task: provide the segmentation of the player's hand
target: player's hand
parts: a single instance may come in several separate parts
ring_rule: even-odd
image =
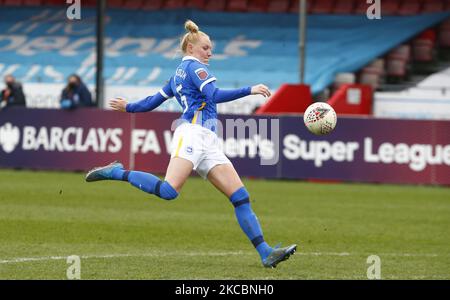
[[[126,106],[128,103],[128,101],[122,98],[118,97],[117,98],[111,99],[109,102],[109,104],[110,108],[117,111],[126,112]]]
[[[269,97],[271,96],[271,92],[269,91],[268,87],[262,84],[260,84],[253,86],[251,89],[251,94],[254,95],[259,94],[264,96],[265,97]]]

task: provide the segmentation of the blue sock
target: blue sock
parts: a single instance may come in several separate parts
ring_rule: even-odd
[[[230,200],[235,208],[235,214],[239,224],[241,228],[245,233],[256,249],[260,255],[261,259],[265,259],[270,253],[272,249],[264,240],[262,230],[256,216],[252,210],[250,204],[249,199],[249,195],[244,186],[235,192],[231,195]]]
[[[127,181],[134,186],[148,193],[153,194],[161,198],[166,200],[170,200],[175,199],[178,195],[177,191],[166,181],[163,181],[158,177],[152,174],[138,171],[126,171],[119,168],[115,168],[112,173],[112,179],[119,180]]]

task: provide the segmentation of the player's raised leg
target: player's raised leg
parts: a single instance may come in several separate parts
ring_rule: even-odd
[[[114,180],[127,181],[132,185],[147,193],[154,194],[162,199],[171,200],[176,198],[182,187],[192,171],[193,165],[191,161],[176,157],[175,157],[170,160],[166,175],[166,179],[163,181],[158,177],[150,173],[130,170],[124,170],[122,163],[115,162],[103,167],[95,168],[87,173],[86,178],[88,182],[103,180]]]
[[[274,267],[280,262],[286,259],[296,251],[296,245],[292,245],[284,248],[272,248],[265,242],[260,224],[257,217],[253,211],[250,204],[249,195],[232,164],[222,164],[216,166],[210,170],[207,177],[210,182],[218,189],[228,197],[235,208],[235,214],[241,228],[257,250],[265,267]]]

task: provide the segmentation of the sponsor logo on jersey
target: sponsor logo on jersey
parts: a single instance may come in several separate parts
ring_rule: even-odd
[[[196,74],[200,80],[204,80],[208,77],[208,73],[204,68],[200,68],[195,71]]]

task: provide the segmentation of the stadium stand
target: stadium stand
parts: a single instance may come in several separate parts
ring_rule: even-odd
[[[269,1],[270,0],[254,0],[248,2],[248,12],[266,12]]]
[[[187,0],[185,5],[186,5],[187,8],[198,9],[204,9],[205,3],[206,5],[206,0]]]
[[[276,13],[283,13],[288,12],[290,3],[288,1],[280,0],[270,0],[267,8],[267,12]]]
[[[227,0],[226,10],[232,12],[246,12],[248,8],[248,2],[250,1],[244,0],[229,0],[228,2]]]
[[[223,87],[233,87],[252,84],[256,81],[266,82],[273,90],[285,83],[298,82],[298,1],[280,0],[135,0],[110,0],[107,7],[116,9],[109,12],[111,17],[121,21],[124,28],[106,28],[116,50],[113,55],[107,54],[106,76],[109,84],[145,85],[149,82],[156,86],[162,84],[173,67],[179,32],[174,30],[181,18],[200,17],[203,25],[215,27],[211,32],[216,48],[215,69]],[[368,5],[365,1],[345,0],[310,0],[308,8],[309,16],[308,25],[311,32],[308,37],[307,66],[306,83],[311,83],[314,97],[329,88],[323,95],[331,95],[344,84],[366,84],[377,90],[391,89],[391,84],[404,84],[417,71],[429,72],[434,70],[437,57],[445,57],[445,49],[450,49],[450,22],[446,21],[439,26],[433,27],[446,17],[442,14],[433,13],[449,8],[450,0],[419,1],[386,0],[382,1],[382,13],[388,15],[382,24],[375,26],[356,15],[366,13]],[[77,70],[86,71],[88,83],[93,81],[93,73],[71,62],[77,60],[86,61],[87,52],[74,50],[78,58],[62,55],[57,67],[53,70],[40,71],[32,76],[27,73],[36,57],[30,56],[23,58],[19,67],[11,62],[2,62],[5,66],[4,70],[14,67],[18,75],[32,81],[52,82]],[[133,13],[133,19],[142,20],[143,25],[153,23],[145,18],[145,11],[154,11],[155,24],[164,19],[164,24],[153,31],[140,29],[127,21],[127,12]],[[48,8],[64,5],[60,0],[4,0],[2,5],[11,6],[23,5],[30,6],[42,5]],[[180,15],[166,19],[162,11],[183,8],[200,9],[196,12],[180,10]],[[27,42],[38,40],[44,36],[34,30],[27,35]],[[261,30],[266,24],[279,24],[271,33]],[[40,52],[38,60],[51,66],[50,59]],[[94,10],[96,1],[85,0],[82,5]],[[239,20],[240,25],[227,32],[234,19]],[[3,21],[0,17],[0,26],[10,26],[14,20]],[[151,45],[142,40],[150,36],[155,39]],[[79,37],[71,36],[70,42],[76,45]],[[63,48],[54,48],[54,54],[60,55]],[[272,13],[284,13],[283,19]],[[250,12],[267,12],[264,16]],[[388,36],[380,32],[390,32]],[[22,13],[26,15],[26,8]]]
[[[335,14],[349,14],[353,13],[355,5],[355,1],[353,0],[337,0],[335,3],[334,7],[332,12]]]

